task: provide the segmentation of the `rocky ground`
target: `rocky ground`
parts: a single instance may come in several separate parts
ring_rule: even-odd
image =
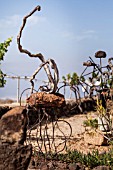
[[[89,152],[92,152],[93,150],[97,150],[101,153],[107,152],[110,148],[110,146],[108,145],[102,145],[99,143],[98,145],[98,141],[100,137],[99,135],[96,139],[96,143],[95,141],[92,143],[88,142],[88,138],[87,141],[84,137],[85,131],[86,130],[84,126],[83,125],[84,120],[86,120],[88,116],[94,118],[96,117],[96,112],[88,112],[85,114],[80,114],[74,115],[67,117],[63,117],[59,119],[67,121],[71,126],[72,128],[72,134],[70,138],[67,141],[66,145],[68,150],[77,150],[86,154]],[[33,156],[28,170],[36,170],[34,169],[41,170],[52,170],[59,169],[63,170],[68,169],[72,170],[77,169],[85,169],[84,167],[79,164],[68,164],[70,165],[63,163],[63,164],[60,162],[48,160],[45,161],[45,159],[40,157],[40,159],[36,154],[35,157]],[[63,132],[65,132],[66,136],[70,134],[70,127],[69,129],[67,125],[66,127],[63,121],[62,121],[58,123]],[[51,123],[48,126],[48,130],[50,137],[52,134]],[[33,149],[36,148],[37,143],[34,139],[34,141],[32,141]],[[111,101],[109,106],[112,113],[113,108],[113,104]],[[35,135],[37,130],[36,128],[32,130],[32,134]],[[59,135],[59,131],[55,133]],[[67,150],[63,150],[64,154],[66,151]],[[10,105],[14,107],[12,104]],[[7,104],[4,105],[7,106]],[[58,140],[57,142],[59,142]]]
[[[84,120],[88,119],[85,117],[88,116],[88,115],[93,118],[95,118],[95,112],[89,112],[91,113],[75,115],[69,117],[67,117],[60,118],[66,120],[71,125],[72,129],[72,136],[67,141],[67,149],[70,150],[76,150],[81,152],[85,154],[86,154],[95,150],[98,150],[100,154],[102,154],[109,151],[109,150],[111,146],[102,144],[103,139],[102,135],[96,136],[96,138],[92,140],[94,142],[90,142],[90,136],[89,136],[85,138],[84,133],[85,135],[85,128],[83,125]],[[48,170],[59,169],[64,170],[68,169],[72,170],[81,169],[85,169],[84,167],[79,164],[78,165],[74,164],[68,164],[55,161],[50,161],[52,160],[45,162],[44,158],[43,160],[42,158],[41,161],[39,161],[40,159],[36,157],[35,161],[33,156],[29,168],[29,170],[34,170],[33,167],[37,169]],[[61,127],[62,131],[66,132],[67,136],[70,132],[70,129],[67,127],[65,125],[62,121],[59,125]],[[48,126],[49,134],[50,135],[52,135],[52,131],[50,127],[51,125]],[[32,144],[34,147],[35,148],[37,144],[36,141],[32,141]],[[32,133],[34,134],[36,133],[36,129],[34,129]],[[63,149],[63,153],[66,153],[65,149],[64,151]],[[55,132],[58,134],[59,134],[59,132]],[[100,141],[100,137],[101,139],[102,141]],[[86,169],[88,170],[87,167]],[[58,140],[57,142],[59,142]]]
[[[99,140],[98,137],[96,141],[93,145],[93,143],[88,143],[84,137],[85,132],[85,128],[83,124],[83,123],[87,118],[86,119],[86,114],[82,114],[78,115],[74,115],[70,117],[61,118],[60,120],[64,120],[68,122],[71,125],[72,129],[72,134],[70,138],[68,140],[67,138],[67,143],[66,143],[68,150],[73,150],[75,149],[86,154],[87,153],[93,151],[94,149],[98,149],[100,153],[101,152],[108,150],[110,148],[107,146],[102,145],[97,141]],[[59,126],[61,131],[64,132],[65,136],[68,138],[69,135],[71,130],[70,129],[69,127],[65,122],[61,121],[62,122],[58,122]],[[58,135],[62,137],[62,133],[61,135],[59,129],[57,129],[55,130],[56,138],[56,143],[59,143],[60,141],[60,139],[57,139],[57,137]],[[52,128],[51,124],[48,124],[48,133],[52,138]],[[31,132],[31,136],[35,138],[36,132],[37,134],[37,129],[33,129]],[[37,144],[36,140],[34,140],[33,139],[32,144],[35,148],[37,145]],[[94,113],[92,111],[92,115],[91,113],[90,116],[94,117]],[[46,125],[42,126],[42,131],[46,127],[44,126]],[[65,152],[65,150],[62,151]],[[96,146],[95,144],[96,142]],[[61,147],[63,147],[62,145]]]

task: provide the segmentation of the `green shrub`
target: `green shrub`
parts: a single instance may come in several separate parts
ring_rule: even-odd
[[[2,43],[0,43],[0,61],[4,60],[4,57],[7,51],[8,51],[8,47],[10,44],[12,40],[12,38],[8,38],[7,40]],[[4,87],[5,83],[6,85],[6,80],[4,79],[5,75],[1,69],[0,70],[0,87]],[[0,64],[1,66],[1,62]]]

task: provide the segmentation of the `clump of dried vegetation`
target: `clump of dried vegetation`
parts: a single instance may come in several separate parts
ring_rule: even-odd
[[[15,100],[7,98],[8,99],[0,99],[0,104],[11,104],[15,102]]]

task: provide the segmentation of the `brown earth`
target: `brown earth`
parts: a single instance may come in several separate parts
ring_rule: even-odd
[[[97,149],[101,152],[105,151],[109,149],[109,146],[99,146],[87,144],[84,141],[84,140],[83,136],[85,131],[85,127],[83,125],[84,120],[88,119],[85,117],[90,117],[95,118],[96,114],[96,112],[91,111],[93,112],[88,112],[85,114],[81,114],[73,115],[69,117],[65,117],[61,118],[61,120],[65,120],[71,125],[72,129],[72,136],[70,138],[67,143],[67,147],[72,150],[77,149],[77,150],[82,152],[85,153],[91,152],[92,150]],[[0,105],[3,106],[8,107],[6,106],[13,107],[19,106],[19,103],[8,103],[4,102],[6,103],[1,102]],[[60,126],[63,132],[66,130],[67,136],[69,133],[70,129],[65,129],[67,127],[65,127],[63,122],[59,122],[59,126]],[[111,109],[111,114],[113,114],[113,102],[110,102],[109,105],[110,111]],[[50,132],[48,133],[52,133],[50,127]],[[33,130],[33,132],[34,134],[36,130]],[[35,145],[34,142],[33,145]]]
[[[102,146],[94,145],[94,144],[92,145],[85,142],[84,139],[85,127],[83,125],[84,120],[86,120],[86,116],[88,116],[88,115],[93,117],[94,118],[95,118],[96,112],[88,112],[85,114],[81,114],[73,115],[69,117],[64,117],[60,119],[65,120],[71,125],[72,129],[72,135],[68,141],[67,144],[67,148],[71,150],[77,150],[84,153],[92,152],[94,150],[99,150],[100,154],[101,153],[108,151],[110,148],[110,146]],[[65,128],[67,127],[65,127],[63,122],[62,121],[59,125],[65,133],[65,129],[66,131],[67,136],[70,132],[67,131],[69,130]],[[111,112],[112,116],[113,114],[113,103],[111,100],[109,103],[109,108]],[[12,106],[14,107],[18,105],[18,104],[14,103],[16,104],[10,104],[11,108]],[[36,129],[33,129],[33,133],[35,134]],[[35,146],[35,142],[32,142],[32,145]],[[33,170],[33,169],[29,167],[29,170]],[[5,104],[5,106],[8,106],[8,104]],[[50,130],[50,135],[51,133],[51,128]],[[3,103],[2,106],[4,105]]]
[[[77,150],[85,154],[89,153],[87,152],[93,152],[91,151],[96,150],[98,149],[100,153],[105,152],[103,151],[108,151],[110,148],[110,146],[102,145],[101,147],[100,142],[98,145],[98,141],[94,144],[87,143],[85,139],[84,141],[85,128],[83,124],[84,121],[87,120],[86,115],[84,114],[80,114],[78,115],[74,115],[68,118],[62,118],[59,120],[64,120],[68,122],[71,126],[72,128],[72,134],[71,136],[67,141],[66,145],[68,150]],[[70,129],[68,125],[65,122],[61,121],[62,122],[58,122],[58,124],[60,128],[61,131],[64,132],[65,136],[67,136],[68,137],[70,133]],[[48,127],[48,133],[52,138],[52,133],[53,133],[51,124],[48,124],[47,129]],[[37,129],[33,129],[31,132],[31,136],[34,137],[37,131]],[[61,135],[59,129],[56,129],[55,132],[56,136],[62,136]],[[34,147],[34,149],[37,145],[37,141],[33,139],[32,144]],[[91,113],[87,113],[87,117],[88,115],[88,114],[94,118],[95,116],[94,112],[89,112]],[[57,137],[54,139],[56,140],[55,143],[57,146],[58,144],[59,142],[60,144],[60,139],[57,139]],[[42,131],[45,127],[45,126],[44,124],[42,127]],[[64,153],[67,151],[63,150]],[[99,137],[101,137],[100,135]],[[61,147],[63,147],[62,145]],[[61,149],[60,147],[59,149]]]

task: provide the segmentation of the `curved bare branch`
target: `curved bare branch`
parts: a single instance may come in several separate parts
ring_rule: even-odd
[[[44,62],[40,64],[40,65],[36,71],[35,71],[30,80],[32,88],[32,91],[30,92],[33,92],[34,86],[34,82],[33,81],[35,78],[37,74],[38,74],[42,67],[44,67],[46,64],[49,68],[49,64],[53,70],[54,68],[54,78],[52,83],[49,82],[48,86],[50,86],[46,89],[48,90],[45,90],[47,92],[52,92],[50,93],[55,92],[56,92],[57,88],[57,85],[59,81],[59,74],[57,66],[54,60],[52,59],[47,60],[44,64]],[[43,89],[44,91],[44,87]]]
[[[19,35],[18,33],[17,40],[18,48],[21,53],[25,53],[26,54],[30,57],[37,57],[41,60],[42,64],[39,67],[35,72],[32,77],[30,81],[32,85],[32,89],[34,86],[33,79],[34,79],[36,75],[40,70],[43,66],[44,68],[46,73],[49,80],[50,87],[50,91],[48,92],[55,93],[57,89],[57,85],[59,80],[59,74],[57,66],[54,60],[52,59],[47,60],[47,61],[45,60],[43,55],[41,53],[35,54],[33,54],[29,51],[25,49],[23,49],[22,44],[21,46],[20,40],[22,36],[22,32],[26,24],[28,18],[32,15],[38,10],[39,11],[42,9],[40,8],[42,7],[38,6],[36,7],[27,15],[23,18],[23,22],[21,27],[20,30]],[[54,69],[54,76],[53,78],[50,70],[49,65],[51,65],[51,68]]]
[[[27,15],[23,18],[23,23],[20,29],[20,31],[17,37],[17,40],[18,48],[21,53],[25,53],[31,57],[38,57],[43,63],[44,58],[42,54],[41,53],[35,54],[30,54],[32,53],[27,50],[25,48],[24,50],[20,42],[20,40],[22,36],[22,32],[26,24],[28,18],[32,15],[38,10],[39,11],[42,9],[40,8],[42,7],[38,6],[34,8],[33,11],[32,11]]]

